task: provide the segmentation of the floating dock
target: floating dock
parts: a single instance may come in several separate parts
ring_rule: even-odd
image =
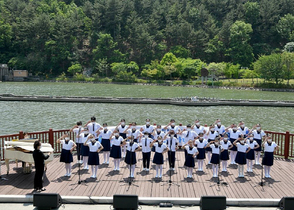
[[[35,102],[51,102],[74,103],[109,103],[132,104],[159,104],[166,105],[189,106],[255,106],[278,107],[294,107],[294,101],[286,101],[264,100],[230,100],[210,98],[184,97],[186,98],[137,98],[115,97],[77,97],[55,96],[18,96],[10,94],[2,94],[0,97],[0,101],[12,101]]]

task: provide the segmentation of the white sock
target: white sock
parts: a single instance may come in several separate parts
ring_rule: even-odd
[[[116,165],[117,162],[115,158],[113,162],[114,162],[114,170],[116,170],[117,166],[116,167],[117,163]]]
[[[238,176],[242,175],[241,174],[241,165],[238,165]]]
[[[244,165],[241,165],[241,175],[244,176]]]
[[[88,166],[88,156],[84,156],[83,159],[84,168],[87,168]]]
[[[227,169],[227,161],[224,161],[224,167],[226,171]]]
[[[161,165],[159,166],[160,170],[160,176],[162,176],[162,172],[163,166]]]
[[[92,175],[93,176],[95,176],[95,172],[94,165],[91,165]]]
[[[190,169],[191,168],[187,167],[187,177],[191,176],[190,175]]]
[[[250,169],[252,172],[252,168],[253,162],[254,161],[250,160]]]
[[[156,165],[156,175],[158,178],[159,165]]]
[[[68,170],[68,174],[71,174],[71,170],[72,168],[71,163],[69,163]]]
[[[120,159],[117,159],[117,168],[119,171],[120,167]]]
[[[247,171],[251,170],[250,169],[250,160],[248,159],[246,159],[247,167]]]
[[[255,163],[259,163],[260,157],[260,152],[255,152]]]
[[[233,154],[232,159],[233,163],[235,163],[235,162],[237,151],[232,151]]]
[[[133,177],[134,176],[135,166],[136,165],[131,165],[131,176]]]
[[[69,164],[65,163],[66,175],[68,174],[68,165]]]
[[[107,160],[107,154],[106,153],[108,152],[103,152],[104,162],[108,161]]]
[[[107,152],[107,162],[109,162],[110,152]]]
[[[94,176],[97,177],[98,165],[95,165],[94,168]]]
[[[211,152],[209,150],[207,153],[208,163],[210,163],[211,157]]]
[[[215,176],[215,164],[213,164],[212,167],[213,172],[213,176]]]

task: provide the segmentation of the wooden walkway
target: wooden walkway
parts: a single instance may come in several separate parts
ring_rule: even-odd
[[[183,150],[176,153],[176,170],[172,175],[172,180],[181,186],[174,186],[162,185],[167,182],[169,178],[168,165],[166,160],[164,164],[162,181],[158,181],[154,179],[155,173],[155,167],[152,163],[150,173],[142,172],[141,152],[137,153],[138,163],[136,167],[134,184],[130,188],[127,182],[126,183],[129,172],[123,160],[120,164],[121,168],[120,172],[113,172],[113,162],[111,161],[109,165],[100,165],[99,167],[97,180],[90,179],[91,171],[81,170],[81,176],[82,180],[87,180],[87,183],[78,184],[78,165],[74,159],[72,174],[70,178],[62,177],[65,173],[64,164],[59,162],[59,156],[55,157],[54,161],[48,164],[48,169],[44,178],[44,186],[47,188],[46,193],[58,193],[63,196],[102,196],[111,197],[115,194],[135,194],[141,197],[180,197],[191,198],[200,197],[204,195],[223,195],[229,198],[280,198],[284,196],[294,196],[294,162],[276,159],[271,172],[272,179],[265,179],[266,183],[264,187],[259,186],[261,171],[261,166],[254,166],[254,173],[245,173],[245,178],[237,178],[237,168],[232,166],[228,168],[228,173],[221,173],[221,181],[228,182],[227,186],[222,185],[218,186],[216,183],[217,179],[212,177],[212,171],[209,167],[205,169],[203,173],[196,172],[197,164],[193,174],[194,179],[190,181],[186,179],[186,171],[183,166],[184,158]],[[34,172],[30,174],[22,174],[20,166],[17,169],[15,163],[10,163],[10,174],[1,176],[9,180],[0,180],[0,194],[5,195],[20,195],[31,194],[33,190],[33,184]],[[6,166],[2,164],[1,169],[2,173],[6,172]],[[99,157],[102,158],[102,153]]]

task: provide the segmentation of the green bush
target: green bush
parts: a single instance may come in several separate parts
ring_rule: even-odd
[[[93,77],[86,77],[85,80],[87,82],[91,82],[95,81],[95,78]]]
[[[82,74],[78,73],[76,73],[73,78],[73,81],[85,81],[86,80],[86,76]]]
[[[65,72],[64,72],[56,78],[56,81],[68,81],[68,77],[67,79]]]
[[[174,80],[176,81],[172,81],[172,85],[182,85],[183,81],[181,80]]]

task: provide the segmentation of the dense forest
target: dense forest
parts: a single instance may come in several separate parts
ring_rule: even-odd
[[[253,77],[262,72],[263,64],[259,59],[268,55],[281,56],[280,60],[285,59],[281,55],[286,44],[293,50],[294,32],[294,0],[149,0],[0,0],[0,63],[8,63],[10,68],[21,69],[27,69],[35,75],[49,76],[68,75],[76,76],[83,70],[87,70],[98,77],[113,77],[130,79],[138,76],[156,79],[181,78],[188,79],[198,75],[201,68],[210,65],[210,69],[222,69],[221,73],[228,77],[232,77],[235,69],[262,69],[255,72],[246,72]],[[281,66],[275,67],[280,70],[286,68],[282,75],[275,76],[274,80],[293,78],[292,65],[284,62]]]

